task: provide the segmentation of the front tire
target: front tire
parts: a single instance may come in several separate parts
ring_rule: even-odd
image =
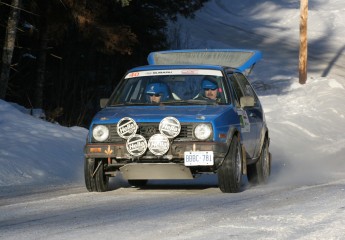
[[[95,191],[100,192],[104,192],[108,190],[109,177],[105,175],[104,166],[104,161],[100,160],[90,159],[85,159],[84,168],[84,173],[85,183],[87,190],[91,192]]]
[[[84,161],[84,175],[85,185],[88,191],[91,192],[96,191],[96,188],[94,179],[92,176],[92,175],[94,171],[95,160],[90,158],[85,158]]]
[[[104,166],[104,161],[100,160],[98,162],[99,167],[95,175],[95,179],[96,189],[97,192],[104,192],[108,190],[109,178],[110,177],[105,175]]]
[[[218,181],[220,190],[225,193],[236,193],[241,191],[242,179],[242,156],[241,145],[237,136],[235,135],[231,142],[229,151],[223,162],[221,166],[218,170]]]

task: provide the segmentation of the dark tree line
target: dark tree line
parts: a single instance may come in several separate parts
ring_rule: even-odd
[[[167,34],[167,21],[175,21],[178,15],[186,17],[193,17],[193,13],[202,7],[206,0],[67,0],[0,0],[0,32],[1,60],[0,98],[17,103],[28,108],[44,108],[47,118],[66,126],[80,125],[87,126],[92,117],[98,109],[98,102],[100,97],[108,97],[122,76],[130,68],[148,63],[146,58],[149,52],[171,48]],[[9,55],[9,37],[12,32],[13,48],[12,56]],[[9,32],[9,24],[13,19],[12,28],[15,24],[15,31]],[[10,69],[7,74],[3,69]]]

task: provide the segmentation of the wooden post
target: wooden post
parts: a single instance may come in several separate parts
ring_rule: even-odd
[[[307,36],[307,29],[308,9],[308,0],[301,0],[300,7],[300,41],[299,62],[299,83],[301,84],[305,84],[307,79],[307,53],[308,49]]]

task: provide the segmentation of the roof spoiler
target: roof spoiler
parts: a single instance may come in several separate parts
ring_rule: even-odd
[[[239,69],[242,73],[249,69],[251,71],[254,66],[262,57],[261,52],[256,50],[236,49],[189,49],[187,50],[169,50],[165,51],[151,52],[148,56],[148,63],[151,65],[214,65],[225,66],[234,68]]]

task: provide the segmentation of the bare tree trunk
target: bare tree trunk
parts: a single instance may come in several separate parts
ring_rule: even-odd
[[[46,13],[49,12],[47,8],[49,7],[49,3],[46,2],[48,1],[42,0],[44,1],[40,1],[40,7],[41,11],[40,12],[40,16],[39,41],[39,49],[37,63],[37,69],[36,84],[34,100],[34,107],[37,108],[43,109],[43,97],[45,81],[46,61],[48,42],[48,29],[47,24],[48,26],[47,20]]]
[[[14,48],[16,38],[16,34],[18,22],[19,20],[20,12],[19,8],[21,4],[21,0],[12,0],[12,8],[8,19],[6,31],[4,44],[2,58],[2,63],[0,81],[0,99],[5,99],[10,75],[10,70],[12,59]]]
[[[37,108],[43,108],[43,96],[45,81],[46,62],[47,48],[48,44],[47,31],[41,28],[40,31],[40,41],[39,52],[37,62],[37,71],[36,84],[34,100],[34,107]]]
[[[299,64],[299,83],[301,84],[305,84],[307,79],[307,52],[308,48],[307,39],[307,29],[308,9],[308,0],[301,0],[300,11],[301,16],[300,23],[300,43]]]

